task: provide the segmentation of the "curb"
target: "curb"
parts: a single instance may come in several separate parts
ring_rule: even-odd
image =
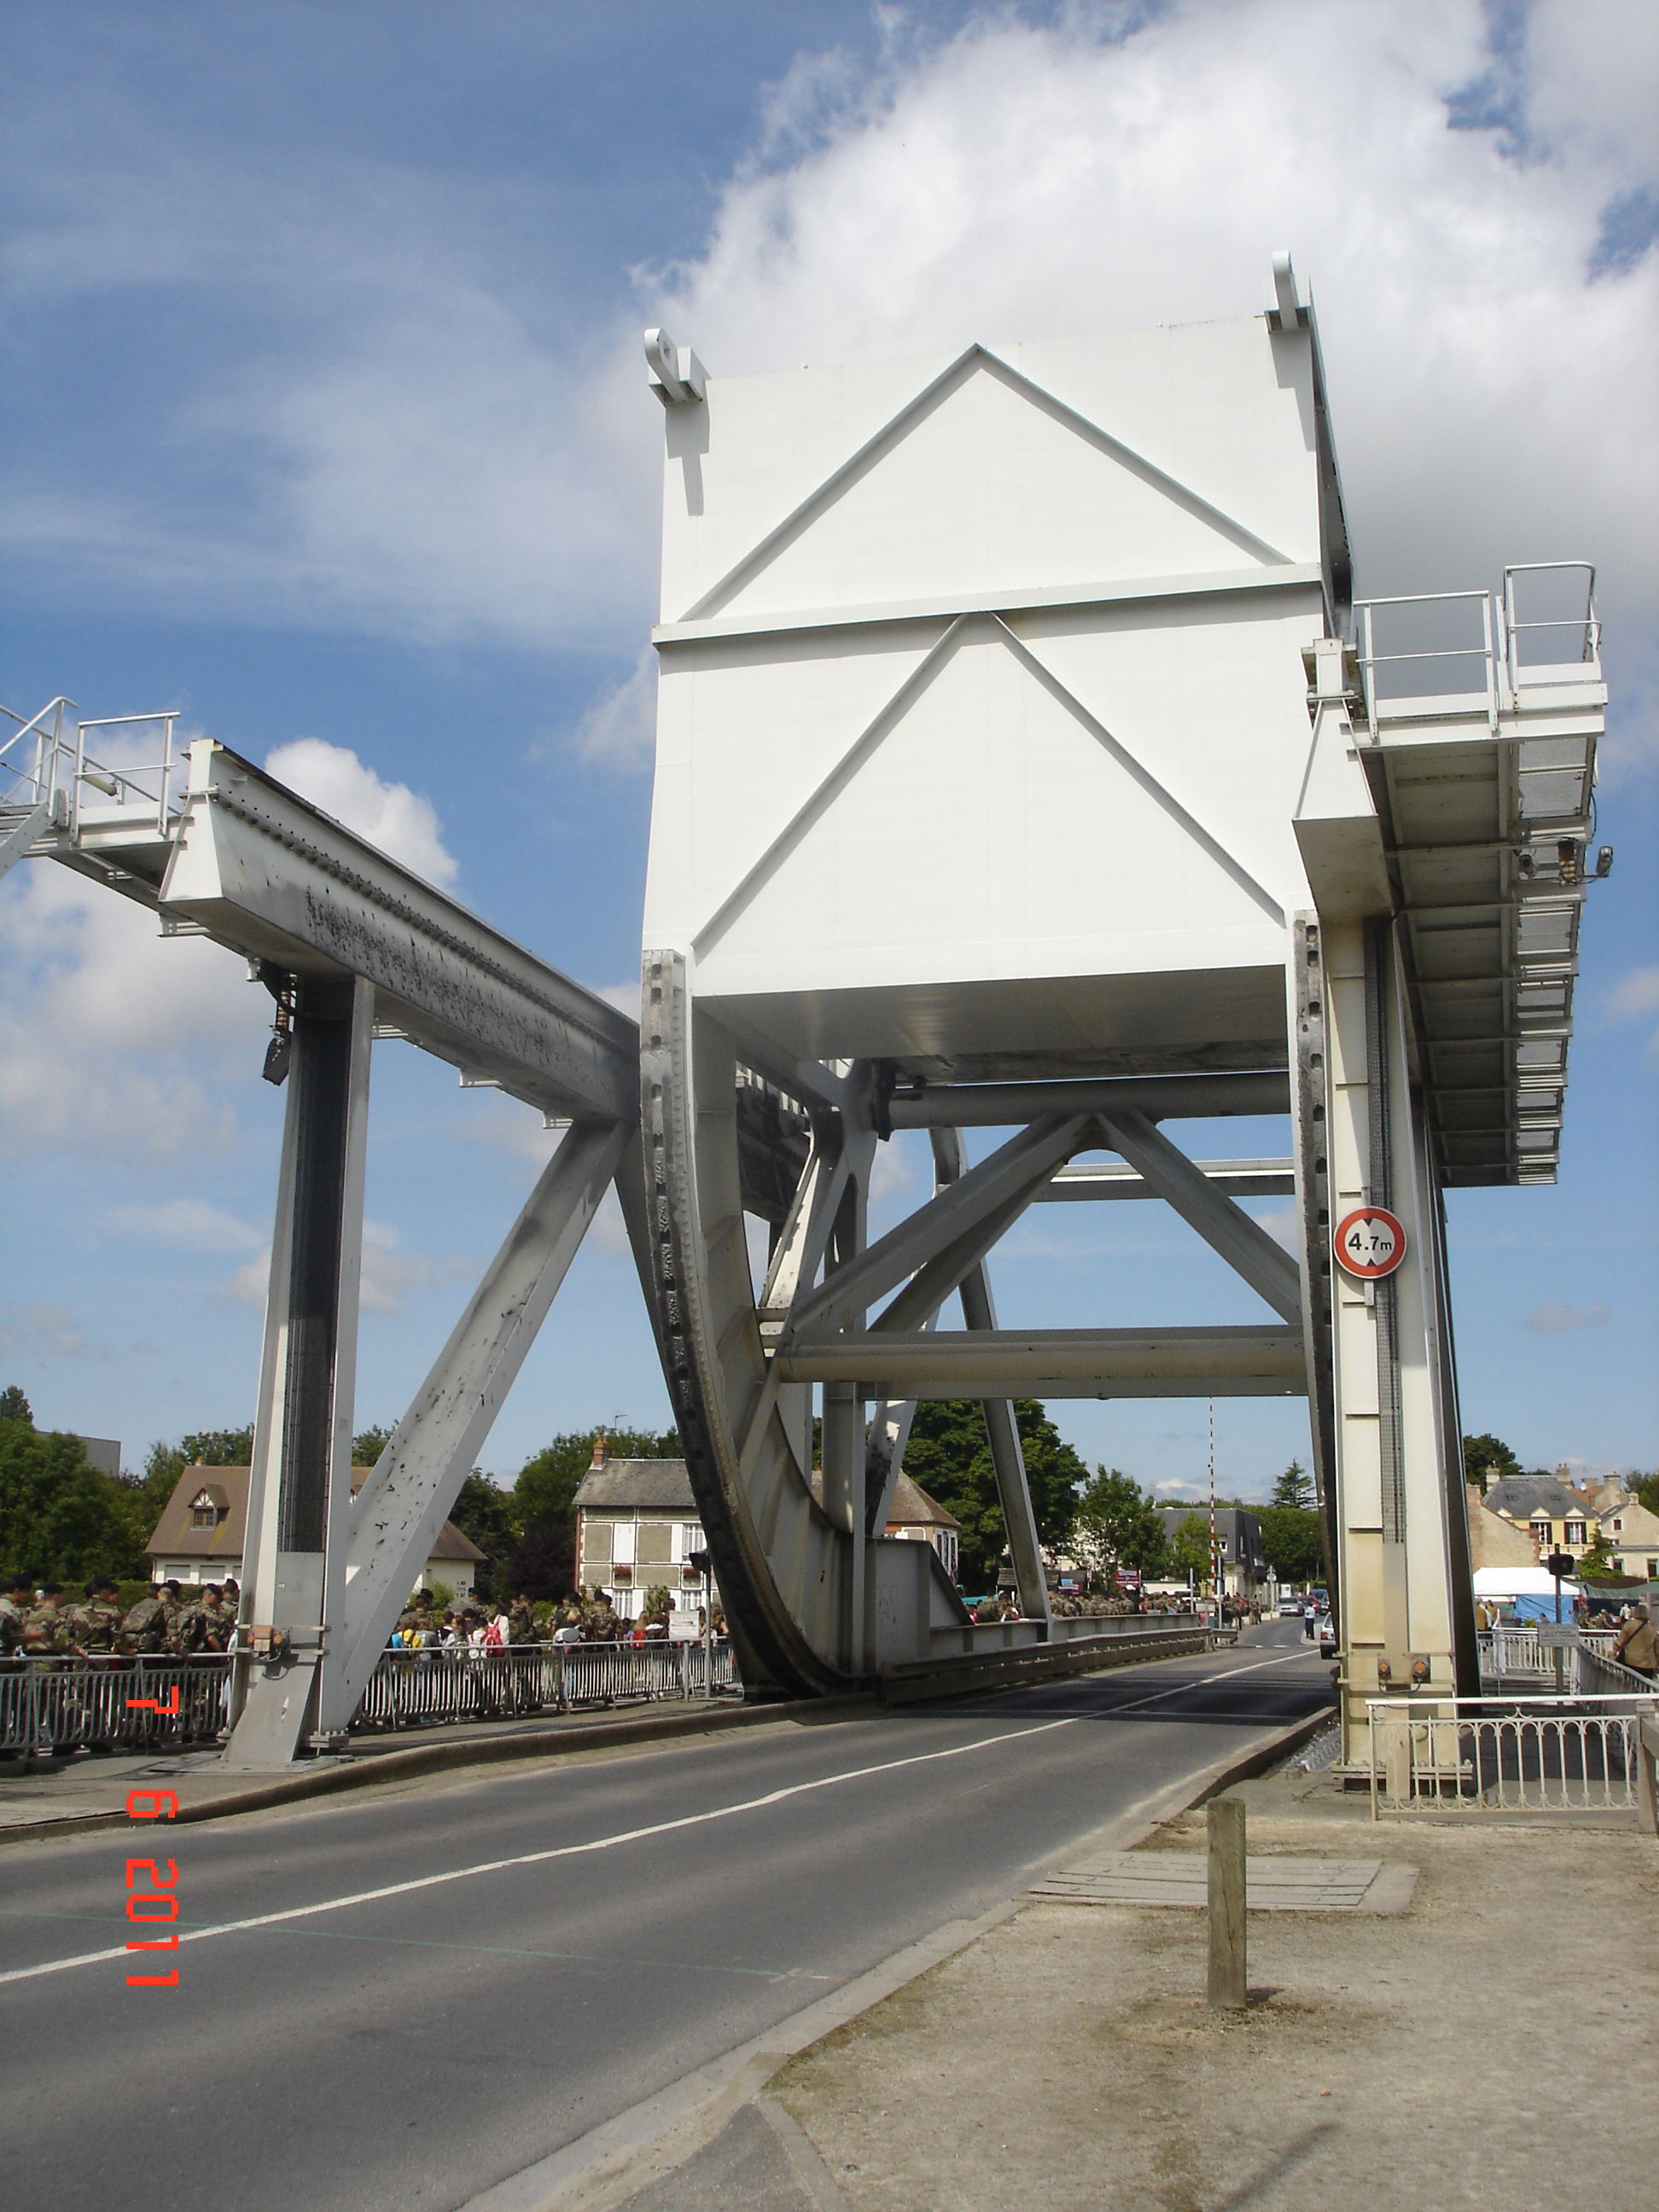
[[[726,1732],[782,1721],[835,1720],[875,1709],[868,1697],[848,1697],[729,1706],[594,1722],[528,1731],[495,1739],[463,1739],[358,1756],[179,1808],[177,1825],[215,1820],[434,1772]],[[128,1825],[125,1809],[65,1815],[0,1826],[0,1846]]]
[[[1003,1924],[1033,1902],[1023,1890],[974,1919],[952,1919],[856,1978],[740,2045],[463,2203],[456,2212],[603,2212],[672,2172],[711,2140],[741,2106],[759,2094],[786,2063]],[[1043,1863],[1059,1863],[1080,1847],[1132,1849],[1164,1822],[1279,1763],[1328,1722],[1330,1708],[1322,1707],[1311,1716],[1279,1727],[1244,1753],[1217,1761],[1141,1800],[1085,1838],[1075,1839]]]

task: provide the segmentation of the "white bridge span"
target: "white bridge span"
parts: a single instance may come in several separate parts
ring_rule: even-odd
[[[619,1189],[746,1683],[829,1692],[965,1644],[963,1610],[929,1549],[880,1536],[918,1399],[981,1400],[1023,1607],[1038,1638],[1049,1620],[1045,1577],[1010,1401],[1015,1396],[1304,1395],[1342,1651],[1349,1755],[1364,1757],[1364,1699],[1390,1682],[1449,1695],[1479,1689],[1444,1252],[1444,1188],[1554,1179],[1583,900],[1596,742],[1605,704],[1591,571],[1579,562],[1505,571],[1502,590],[1357,605],[1316,325],[1281,256],[1272,309],[1251,319],[753,378],[715,378],[657,331],[646,349],[666,430],[659,710],[640,1028],[212,741],[178,752],[161,716],[153,769],[109,772],[58,701],[5,744],[0,860],[48,854],[258,962],[277,1003],[274,1052],[291,1067],[256,1433],[247,1621],[281,1632],[268,1657],[245,1661],[232,1758],[270,1765],[344,1729],[403,1600],[610,1182]],[[348,1482],[366,1105],[372,1039],[395,1033],[530,1102],[569,1129],[354,1507]],[[1251,1326],[1018,1330],[999,1326],[988,1267],[999,1240],[1033,1202],[1160,1200],[1212,1244],[1261,1302]],[[929,1132],[934,1195],[885,1236],[866,1234],[876,1148],[904,1128]],[[1225,1115],[1283,1119],[1273,1157],[1196,1162],[1169,1132]],[[1365,1210],[1404,1235],[1404,1261],[1370,1281],[1333,1262],[1335,1224]],[[1288,1253],[1237,1200],[1292,1194],[1300,1232]]]

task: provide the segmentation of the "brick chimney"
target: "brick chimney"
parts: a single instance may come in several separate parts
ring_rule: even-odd
[[[611,1455],[609,1443],[605,1431],[601,1430],[595,1434],[589,1472],[602,1470],[608,1463]]]

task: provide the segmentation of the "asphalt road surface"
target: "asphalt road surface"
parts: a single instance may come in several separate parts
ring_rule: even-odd
[[[444,2212],[738,2045],[953,1918],[987,1911],[1083,1833],[1328,1698],[1328,1675],[1288,1622],[1268,1624],[1237,1649],[832,1725],[790,1726],[402,1786],[353,1799],[169,1830],[164,1823],[0,1850],[0,2145],[10,2202],[120,2208],[123,2212]],[[125,1860],[151,1850],[176,1859],[181,1917],[178,1988],[127,1988],[147,1954],[125,1952]]]

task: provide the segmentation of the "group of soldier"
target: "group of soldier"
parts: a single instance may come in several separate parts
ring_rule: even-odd
[[[191,1656],[228,1651],[234,1644],[240,1590],[234,1579],[185,1591],[179,1581],[155,1582],[132,1607],[123,1608],[115,1579],[97,1574],[86,1582],[83,1599],[67,1602],[61,1585],[52,1581],[37,1586],[28,1576],[12,1576],[0,1601],[0,1657]]]

